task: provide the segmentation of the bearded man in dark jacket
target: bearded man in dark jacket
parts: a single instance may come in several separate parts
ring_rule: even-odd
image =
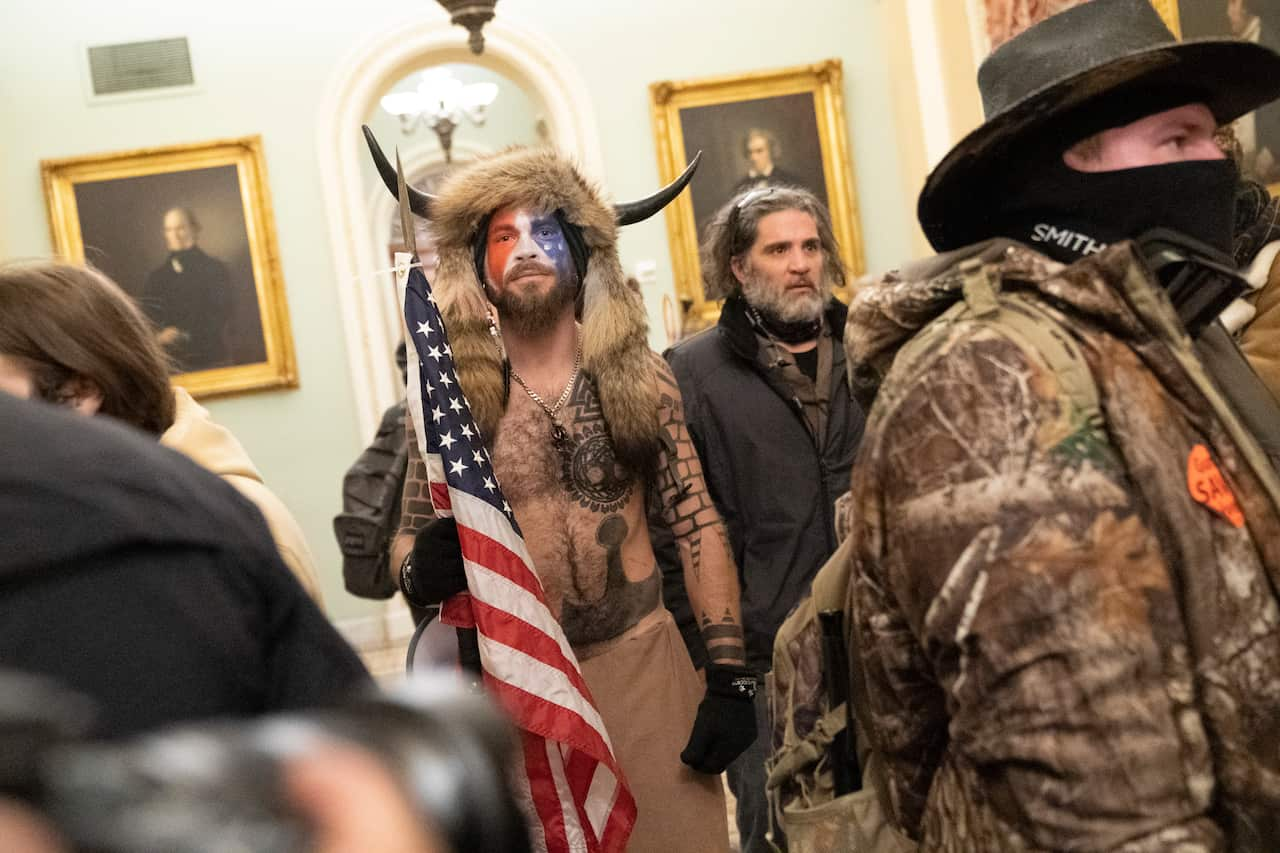
[[[808,589],[812,577],[836,548],[833,503],[848,487],[850,466],[863,429],[862,412],[849,395],[842,338],[847,309],[830,294],[845,278],[826,208],[809,192],[798,188],[767,187],[741,193],[720,210],[709,226],[703,248],[710,295],[727,297],[717,324],[666,353],[685,400],[688,427],[705,470],[709,491],[728,528],[728,538],[740,575],[742,609],[749,666],[763,672],[771,668],[773,639],[782,621]],[[756,743],[728,767],[728,781],[738,801],[737,820],[744,853],[766,850],[767,808],[764,796],[764,760],[769,750],[767,700],[763,691],[758,696]],[[678,598],[681,590],[667,586],[668,599]]]

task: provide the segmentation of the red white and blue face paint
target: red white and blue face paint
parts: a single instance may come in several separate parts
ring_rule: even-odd
[[[522,207],[509,206],[497,209],[488,226],[486,253],[486,274],[491,285],[500,290],[540,282],[546,276],[554,277],[556,286],[576,286],[576,271],[562,227],[554,214],[535,211]]]

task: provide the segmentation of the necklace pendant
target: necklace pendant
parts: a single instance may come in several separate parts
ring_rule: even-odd
[[[559,422],[553,422],[551,437],[554,450],[564,459],[571,459],[573,454],[574,447],[573,442],[565,428]]]
[[[568,444],[570,440],[567,432],[561,424],[557,422],[553,422],[552,429],[552,440],[554,445],[558,448]]]

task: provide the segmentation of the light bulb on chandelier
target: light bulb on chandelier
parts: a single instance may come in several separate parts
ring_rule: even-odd
[[[414,133],[420,125],[429,127],[436,133],[446,161],[451,162],[452,135],[464,117],[478,127],[484,125],[488,108],[498,96],[498,85],[491,82],[462,83],[446,67],[424,71],[415,90],[406,92],[393,92],[380,99],[382,109],[400,118],[402,131],[406,134]]]

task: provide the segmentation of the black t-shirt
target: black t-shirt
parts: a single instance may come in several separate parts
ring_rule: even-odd
[[[798,368],[812,381],[816,381],[818,365],[818,346],[803,352],[792,353]]]
[[[126,735],[182,720],[336,704],[370,683],[363,665],[281,561],[260,513],[228,484],[150,438],[102,417],[89,419],[0,394],[0,666],[46,675],[89,696],[99,704],[98,735]]]

